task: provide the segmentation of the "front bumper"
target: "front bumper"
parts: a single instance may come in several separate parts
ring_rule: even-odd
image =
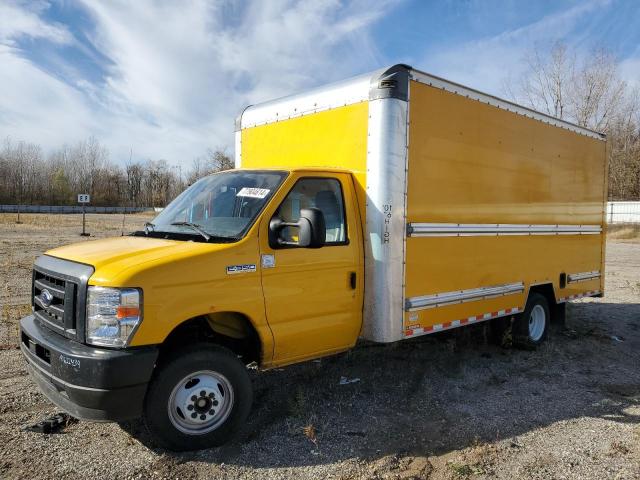
[[[100,421],[120,421],[139,417],[142,413],[144,397],[158,354],[158,348],[155,346],[115,350],[88,346],[66,338],[45,327],[31,314],[20,321],[21,338],[20,347],[28,365],[28,371],[44,394],[55,404],[73,416],[82,419]]]

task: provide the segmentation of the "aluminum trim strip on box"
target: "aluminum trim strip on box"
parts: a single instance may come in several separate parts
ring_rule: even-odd
[[[521,224],[465,224],[443,223],[410,223],[407,227],[407,236],[412,237],[441,236],[457,236],[510,235],[539,235],[578,234],[582,235],[589,234],[599,234],[603,231],[601,225],[543,225]]]
[[[591,272],[586,272],[574,273],[567,275],[567,283],[573,283],[590,280],[600,278],[601,274],[600,271],[589,271]]]
[[[413,311],[450,305],[496,297],[520,293],[524,292],[524,282],[511,283],[464,290],[445,292],[408,298],[405,303],[405,311]]]

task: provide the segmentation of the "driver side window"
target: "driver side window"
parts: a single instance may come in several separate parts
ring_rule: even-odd
[[[297,222],[300,217],[300,209],[315,207],[322,211],[326,226],[326,240],[325,245],[339,245],[347,243],[347,236],[342,189],[339,180],[330,178],[303,178],[298,181],[278,208],[276,215],[286,222]],[[285,227],[280,234],[285,241],[297,241],[297,229],[292,227]]]

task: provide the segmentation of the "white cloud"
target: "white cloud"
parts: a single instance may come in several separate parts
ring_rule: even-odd
[[[20,57],[13,47],[0,45],[0,85],[3,85],[3,93],[0,97],[0,138],[7,136],[42,144],[48,147],[58,146],[65,142],[73,142],[83,139],[86,134],[81,131],[90,131],[95,125],[91,113],[85,104],[85,100],[81,94],[61,81],[36,68],[32,63]]]
[[[211,2],[203,0],[180,2],[123,1],[83,2],[83,6],[96,27],[85,33],[96,50],[109,60],[103,82],[91,83],[82,78],[72,78],[66,83],[39,69],[25,58],[15,46],[2,51],[0,57],[0,80],[9,94],[0,97],[0,137],[9,134],[51,147],[93,134],[107,145],[115,160],[127,159],[131,147],[137,157],[165,158],[173,163],[188,163],[209,146],[233,145],[233,119],[243,106],[379,67],[378,55],[369,34],[369,28],[391,5],[387,2],[320,0],[301,1],[272,0],[240,6],[234,2]],[[72,43],[69,32],[59,25],[45,23],[37,13],[12,3],[9,19],[0,25],[0,32],[13,41],[21,36],[42,37],[53,42]],[[6,27],[13,19],[20,19],[20,26]]]
[[[19,38],[25,36],[44,39],[61,44],[71,43],[73,37],[64,26],[54,23],[47,23],[41,20],[38,14],[42,6],[34,1],[30,6],[32,10],[29,10],[26,5],[9,0],[7,3],[0,3],[0,43],[7,45],[11,45]]]

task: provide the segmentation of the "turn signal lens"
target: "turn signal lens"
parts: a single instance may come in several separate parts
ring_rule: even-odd
[[[119,320],[120,319],[131,317],[138,317],[140,314],[140,309],[137,307],[131,307],[119,306],[116,310],[116,316]]]

